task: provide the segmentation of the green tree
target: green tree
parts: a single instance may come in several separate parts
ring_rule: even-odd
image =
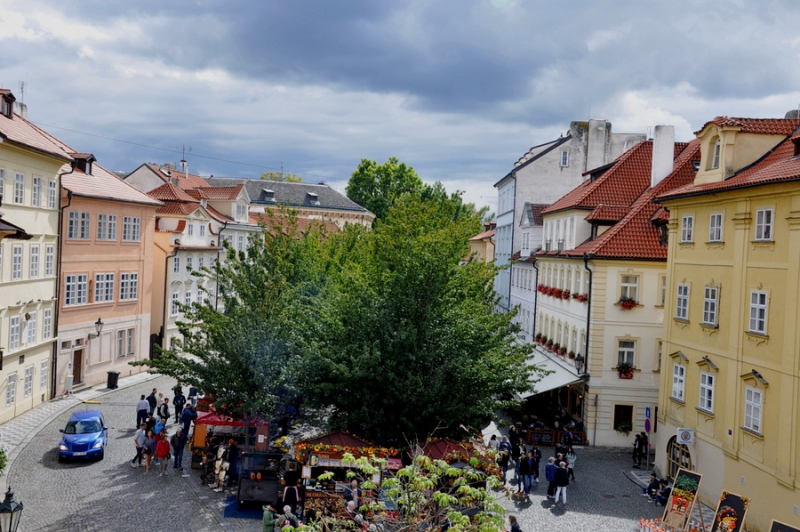
[[[395,157],[391,157],[387,162],[380,164],[374,161],[363,159],[351,177],[346,188],[346,196],[375,214],[377,220],[382,220],[387,216],[389,209],[404,193],[419,193],[424,185],[412,167],[400,162]]]
[[[527,351],[513,341],[518,328],[512,321],[513,314],[494,313],[496,298],[491,285],[496,269],[478,261],[460,262],[468,253],[467,239],[480,230],[480,214],[461,209],[453,201],[422,201],[418,195],[406,195],[400,198],[373,232],[359,232],[355,237],[344,231],[330,247],[348,251],[338,255],[340,276],[328,288],[327,297],[305,315],[310,335],[303,383],[304,397],[310,404],[332,407],[331,425],[365,434],[382,443],[400,445],[409,440],[424,440],[438,428],[441,433],[456,432],[460,424],[476,426],[490,417],[501,405],[501,395],[528,389],[529,370],[524,362]]]
[[[184,316],[177,324],[184,339],[175,350],[161,350],[153,360],[131,363],[149,367],[150,372],[168,375],[214,396],[216,411],[233,418],[249,420],[256,416],[269,419],[278,407],[293,396],[298,357],[293,325],[304,301],[314,293],[312,287],[317,281],[315,258],[322,241],[314,228],[303,235],[298,231],[296,220],[290,213],[275,215],[268,213],[263,232],[250,239],[246,250],[237,251],[226,244],[226,258],[210,268],[192,272],[198,279],[205,278],[208,284],[217,283],[216,293],[207,292],[206,297],[188,306],[181,305]]]
[[[281,171],[271,171],[262,173],[260,178],[263,180],[298,183],[303,181],[302,176],[292,173],[285,172]]]

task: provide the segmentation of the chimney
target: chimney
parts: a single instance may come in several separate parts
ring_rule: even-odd
[[[652,154],[651,183],[651,187],[654,187],[672,172],[674,163],[674,155],[675,137],[674,126],[670,125],[657,125],[654,132]]]
[[[24,118],[27,118],[27,105],[21,102],[17,101],[15,101],[13,105],[13,111],[17,114]]]

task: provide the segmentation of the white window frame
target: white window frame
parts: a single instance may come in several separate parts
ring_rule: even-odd
[[[624,363],[629,363],[631,367],[635,367],[636,352],[637,344],[636,340],[626,339],[621,339],[617,341],[617,364],[618,366]]]
[[[769,298],[767,291],[752,290],[750,294],[750,308],[749,331],[758,334],[766,334]]]
[[[187,224],[187,237],[193,237],[194,235],[194,224],[195,223],[191,222]]]
[[[53,276],[55,273],[54,264],[55,266],[55,246],[51,244],[45,245],[45,276]]]
[[[205,235],[205,227],[204,223],[201,222],[199,226],[199,235],[200,237],[204,237]]]
[[[29,272],[29,278],[34,279],[38,278],[40,269],[39,264],[39,255],[40,247],[37,243],[36,245],[31,245],[29,251],[30,255]]]
[[[676,308],[676,318],[682,320],[688,320],[689,297],[690,291],[690,285],[682,283],[677,285]]]
[[[620,299],[627,298],[631,299],[634,301],[638,302],[639,275],[631,274],[622,274],[620,277]]]
[[[562,150],[560,154],[560,167],[568,167],[569,165],[569,151],[567,150]]]
[[[9,323],[9,350],[15,350],[19,348],[20,342],[20,316],[11,316]]]
[[[25,177],[23,173],[19,173],[15,173],[14,190],[14,197],[13,199],[15,204],[24,204],[24,193]]]
[[[135,242],[140,240],[140,229],[141,221],[140,217],[123,216],[123,233],[122,240],[125,242]]]
[[[56,204],[57,194],[57,184],[55,180],[50,180],[48,188],[48,208],[53,209],[57,208]]]
[[[42,333],[43,335],[43,339],[50,339],[52,332],[52,309],[45,309],[43,317],[43,329]]]
[[[745,393],[744,428],[761,435],[762,424],[763,404],[763,392],[749,386],[745,386]]]
[[[723,213],[711,213],[709,219],[709,242],[723,242]]]
[[[80,212],[80,234],[79,238],[82,240],[87,240],[90,238],[90,234],[91,214],[88,212]]]
[[[106,240],[107,224],[107,216],[109,215],[100,212],[97,216],[97,237],[96,235],[97,240]]]
[[[135,328],[130,328],[126,330],[126,347],[127,353],[125,355],[130,356],[134,354],[134,338]]]
[[[37,319],[37,311],[30,311],[28,314],[29,318],[26,322],[25,330],[26,338],[26,344],[31,345],[35,344],[37,340],[37,330],[38,326]]]
[[[106,302],[110,302],[114,301],[115,273],[97,273],[95,276],[95,292],[94,299],[95,303]]]
[[[8,375],[7,379],[6,402],[6,408],[10,407],[14,405],[16,401],[16,396],[17,374],[13,372],[13,374]]]
[[[192,299],[192,290],[191,286],[185,286],[184,289],[184,304],[188,306],[189,305],[191,305]]]
[[[120,328],[117,332],[117,357],[122,358],[126,356],[125,349],[125,330]]]
[[[174,316],[179,314],[179,293],[176,289],[172,293],[171,298],[170,315]]]
[[[23,249],[23,245],[12,245],[12,281],[17,281],[22,279],[22,269]]]
[[[37,207],[41,207],[42,187],[42,177],[33,175],[32,201],[32,205]]]
[[[173,267],[172,271],[176,274],[180,273],[180,258],[179,256],[175,256],[174,258],[173,256]]]
[[[24,373],[24,382],[23,393],[25,398],[32,396],[33,384],[33,365],[29,365],[31,366],[26,367]]]
[[[684,401],[685,393],[685,385],[686,367],[681,364],[675,363],[673,365],[673,379],[671,395],[672,398],[680,401]]]
[[[700,374],[699,403],[699,408],[709,413],[714,413],[714,397],[715,377],[712,373],[702,372]]]
[[[138,297],[138,272],[128,272],[120,274],[120,300],[125,301],[136,300]]]
[[[46,359],[41,361],[40,368],[40,386],[39,391],[44,391],[48,388],[49,372],[49,361]]]
[[[87,304],[87,296],[88,274],[70,274],[65,277],[65,289],[64,306],[71,306]]]
[[[693,242],[693,237],[694,215],[682,215],[681,230],[681,243],[689,243]]]
[[[718,169],[720,165],[721,140],[722,139],[717,138],[714,145],[712,149],[712,159],[710,163],[710,169]]]
[[[756,241],[773,241],[774,208],[766,208],[764,209],[758,209],[756,213],[755,238]]]
[[[719,294],[719,288],[712,286],[704,286],[704,293],[703,323],[707,325],[718,326]]]

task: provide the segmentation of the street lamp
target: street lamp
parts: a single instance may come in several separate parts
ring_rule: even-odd
[[[95,322],[95,324],[96,334],[92,333],[89,333],[88,338],[90,340],[97,338],[99,336],[103,329],[104,323],[101,319],[102,318],[98,318],[97,322]]]
[[[9,485],[4,501],[0,505],[0,532],[16,532],[18,528],[20,521],[23,508],[23,503],[15,500],[13,492]]]
[[[579,353],[575,358],[574,360],[577,373],[580,375],[583,373],[584,366],[585,360],[583,356]]]

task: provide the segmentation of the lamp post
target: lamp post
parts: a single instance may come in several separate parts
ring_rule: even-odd
[[[92,333],[89,333],[88,338],[90,340],[97,338],[101,333],[103,329],[104,323],[101,319],[102,318],[98,318],[97,322],[95,322],[95,324],[96,334]]]
[[[574,359],[576,371],[579,376],[583,373],[585,358],[579,353]]]
[[[11,487],[9,485],[4,501],[0,505],[0,532],[16,532],[19,526],[23,508],[22,502],[16,501]]]

